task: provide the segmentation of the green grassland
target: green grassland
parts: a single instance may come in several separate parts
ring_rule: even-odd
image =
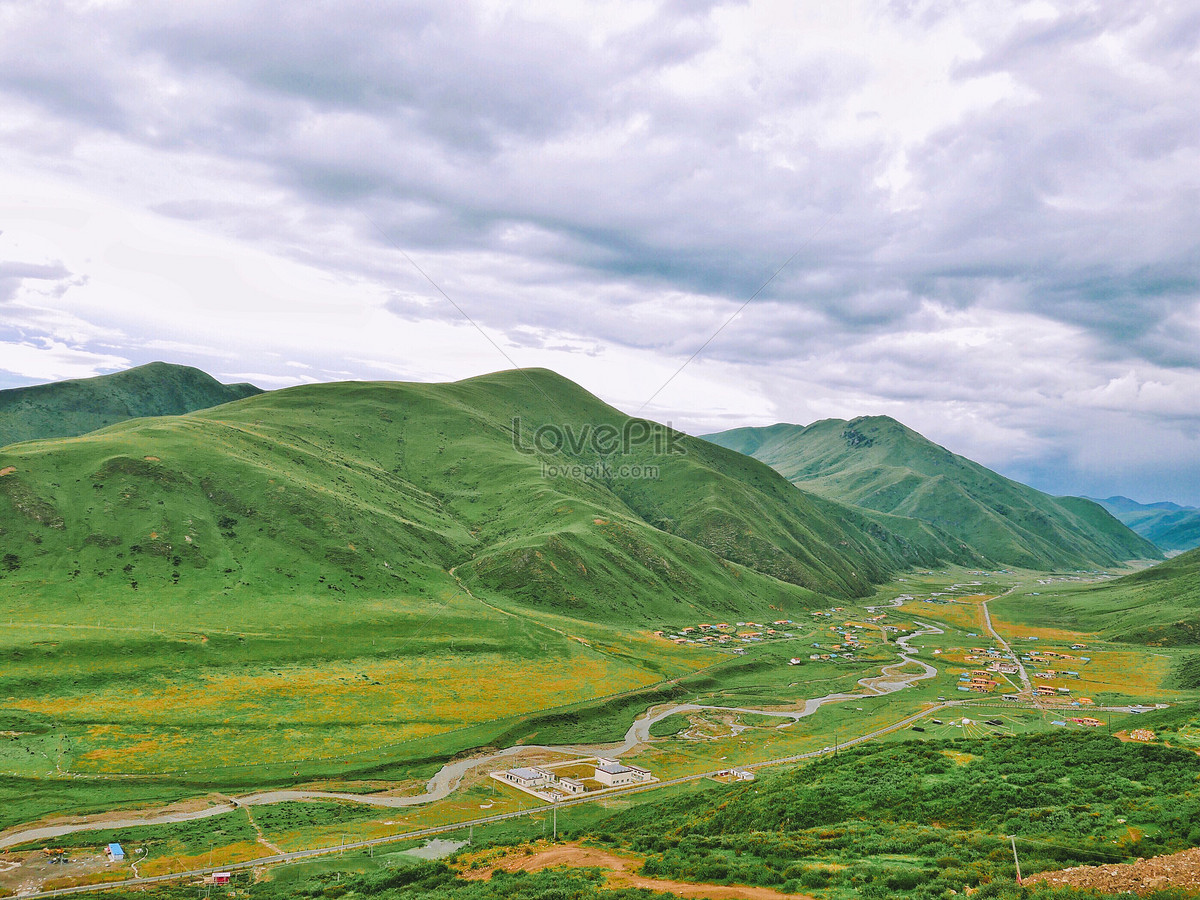
[[[1166,648],[1200,645],[1200,552],[1199,548],[1177,556],[1165,562],[1119,578],[1099,583],[1078,583],[1066,582],[1027,588],[997,603],[995,608],[1014,620],[1031,625],[1098,633],[1111,640]]]
[[[621,806],[633,817],[667,822],[661,833],[673,837],[673,818],[656,805],[642,813],[637,808],[659,794],[614,800],[608,809],[597,803],[559,815],[559,830],[640,848],[653,862],[646,874],[746,882],[748,870],[764,872],[757,883],[833,898],[869,894],[935,896],[952,884],[1007,892],[1003,837],[1018,816],[1025,870],[1127,857],[1177,848],[1196,793],[1162,781],[1163,773],[1135,774],[1136,755],[1165,750],[1128,744],[1132,758],[1074,756],[1073,738],[1091,747],[1103,734],[1049,723],[1063,713],[1007,708],[961,709],[920,719],[924,732],[894,731],[868,747],[842,752],[835,763],[870,754],[870,761],[811,790],[853,805],[842,822],[801,829],[794,822],[744,835],[722,833],[719,840],[683,835],[678,846],[659,851],[641,843],[643,833],[605,825],[605,817]],[[977,606],[979,589],[996,594],[1016,577],[948,570],[896,580],[894,593],[958,595],[961,604],[890,607],[886,621],[909,629],[914,619],[942,620],[948,633],[914,639],[922,657],[936,662],[943,675],[886,698],[857,698],[827,705],[805,719],[782,728],[769,716],[705,711],[667,720],[654,743],[629,759],[666,778],[814,750],[890,724],[953,689],[955,667],[931,652],[940,648],[945,659],[982,640],[968,637],[969,625],[949,622]],[[667,699],[731,705],[743,700],[784,702],[854,688],[855,681],[895,655],[873,632],[863,631],[865,645],[856,664],[826,660],[788,667],[785,660],[813,642],[837,640],[823,617],[795,625],[796,639],[751,647],[742,659],[711,651],[721,664],[646,692],[630,703],[584,703],[557,720],[538,713],[521,720],[529,739],[622,733],[638,710]],[[437,809],[365,810],[349,804],[305,803],[253,809],[268,839],[285,848],[334,845],[343,833],[350,839],[392,834],[416,827],[516,809],[518,793],[485,784],[467,788]],[[983,824],[943,819],[942,811],[926,809],[932,798],[960,791],[941,771],[903,775],[898,789],[887,773],[907,771],[919,745],[941,758],[970,782],[1013,782],[1014,760],[1068,768],[1068,775],[1052,778],[1040,769],[1021,769],[1019,803],[1007,792],[989,808],[983,798],[966,805]],[[1200,732],[1194,700],[1152,713],[1111,721],[1110,728],[1152,727],[1173,746],[1188,749]],[[520,819],[497,830],[498,842],[538,838],[547,823]],[[730,806],[725,795],[696,787],[696,816],[709,817]],[[896,813],[862,805],[858,794],[883,795],[906,798]],[[1101,790],[1093,786],[1104,767],[1119,767],[1131,783]],[[1001,739],[1049,741],[1023,745],[997,762],[991,758]],[[447,875],[436,881],[438,896],[475,890]],[[1045,778],[1054,788],[1043,803],[1023,806]],[[744,792],[771,791],[776,777],[769,771]],[[857,603],[840,612],[847,621],[863,618]],[[1161,672],[1163,678],[1187,678],[1188,666]],[[686,721],[713,739],[688,739]],[[1099,662],[1110,647],[1101,642],[1090,649]],[[745,822],[760,822],[761,810],[746,811]],[[953,716],[971,716],[971,726],[954,725]],[[793,785],[773,796],[789,797],[798,792]],[[912,794],[910,784],[922,784],[924,793]],[[729,723],[750,727],[732,734]],[[229,848],[217,846],[220,860]]]
[[[629,758],[663,778],[813,751],[893,723],[953,690],[962,664],[951,659],[981,628],[977,595],[999,593],[1027,574],[976,575],[979,555],[954,543],[940,526],[807,495],[760,461],[626,417],[552,373],[525,370],[445,385],[326,384],[265,394],[188,415],[123,422],[82,437],[19,444],[0,450],[0,828],[45,817],[312,782],[395,787],[414,794],[445,761],[480,748],[618,740],[641,711],[670,701],[768,709],[857,688],[857,681],[897,658],[893,638],[866,627],[857,660],[809,660],[810,646],[840,641],[830,626],[865,619],[864,605],[905,593],[947,591],[972,601],[936,606],[913,601],[888,612],[887,623],[910,631],[918,621],[940,621],[947,633],[918,639],[923,659],[942,648],[939,676],[892,696],[831,703],[793,725],[752,713],[698,712],[696,735],[676,718],[659,726],[654,743]],[[210,822],[222,861],[265,853],[257,832],[288,849],[334,843],[341,832],[366,838],[528,806],[528,796],[500,792],[490,783],[470,783],[436,806],[388,810],[327,803],[285,804]],[[643,438],[606,454],[607,466],[658,467],[655,478],[545,477],[544,466],[598,462],[588,447],[525,452],[534,427],[548,422],[577,435],[586,428],[635,429]],[[796,619],[795,639],[745,645],[745,656],[654,637],[688,623]],[[141,835],[155,865],[195,858],[202,848],[203,823]],[[1146,672],[1139,699],[1171,681],[1177,697],[1194,696],[1192,658],[1174,650]],[[1003,730],[1019,735],[1047,728],[1044,717],[1011,713]],[[472,892],[435,868],[419,868],[443,890]],[[959,733],[946,728],[917,733],[930,742]],[[810,616],[832,606],[836,619]]]
[[[1104,894],[1016,884],[1009,835],[1015,835],[1024,874],[1076,865],[1126,861],[1200,844],[1200,759],[1195,752],[1120,742],[1106,735],[1057,733],[967,740],[890,743],[856,748],[804,765],[762,774],[751,784],[718,785],[710,782],[661,789],[642,803],[620,802],[607,810],[596,804],[560,810],[559,836],[641,855],[643,875],[697,882],[750,884],[832,900],[866,897],[942,898],[966,893],[977,898],[1050,898],[1075,900]],[[529,874],[496,874],[488,881],[465,881],[443,862],[414,862],[400,851],[373,856],[349,855],[280,869],[270,880],[236,885],[253,900],[300,900],[313,897],[479,900],[625,900],[660,896],[644,890],[605,889],[601,870],[560,869]],[[477,829],[469,853],[549,838],[549,813]],[[178,900],[194,895],[194,886],[153,887],[150,900]],[[1161,900],[1183,896],[1165,889],[1146,895]]]
[[[763,428],[743,428],[707,436],[711,440],[766,462],[796,484],[821,496],[872,510],[927,522],[950,534],[993,563],[1035,569],[1101,567],[1131,559],[1161,559],[1159,548],[1137,535],[1092,501],[1069,497],[1055,498],[1006,478],[937,445],[887,416],[822,421],[806,426],[781,424]]]
[[[0,391],[0,447],[20,441],[76,436],[132,418],[184,414],[261,393],[260,389],[248,384],[224,385],[200,370],[184,366],[156,362],[113,374]]]
[[[0,756],[10,773],[44,776],[62,772],[180,773],[247,765],[288,767],[358,755],[360,765],[384,761],[363,751],[448,733],[478,723],[499,722],[540,709],[635,689],[711,661],[690,648],[660,647],[642,635],[595,627],[570,635],[483,606],[449,584],[438,606],[397,599],[361,601],[352,608],[320,597],[281,601],[275,610],[222,601],[173,626],[113,627],[45,622],[19,624],[4,630],[0,645],[5,660],[3,693],[13,739],[0,744]],[[479,669],[490,673],[485,680],[470,676]],[[596,632],[618,651],[608,651]]]
[[[470,628],[477,643],[484,635],[479,609],[465,600],[426,624],[418,640],[397,627],[367,620],[359,634],[349,622],[327,621],[322,633],[299,640],[299,630],[284,628],[279,639],[212,632],[207,643],[175,641],[162,635],[163,668],[141,683],[134,668],[149,661],[111,648],[119,667],[110,678],[81,678],[68,657],[52,668],[42,656],[30,665],[30,696],[10,700],[2,723],[11,736],[0,742],[0,761],[11,774],[0,781],[0,825],[16,824],[56,812],[93,812],[112,806],[155,805],[219,789],[236,792],[337,776],[418,786],[454,755],[469,749],[527,743],[574,743],[621,738],[635,717],[651,705],[678,700],[733,704],[753,699],[783,703],[847,687],[877,664],[786,666],[789,642],[755,648],[745,657],[679,647],[656,638],[594,626],[579,629],[587,644],[521,619],[495,623],[494,648],[470,656],[458,633]],[[607,665],[606,689],[618,688],[626,656],[649,660],[624,694],[560,705],[572,696],[590,697],[594,679]],[[482,682],[458,686],[463,672],[475,664],[507,668]],[[373,655],[354,655],[354,648],[373,645]],[[196,663],[185,655],[213,650]],[[74,651],[85,655],[90,645],[86,640]],[[140,648],[150,637],[134,633]],[[436,710],[445,719],[424,720]],[[43,676],[53,668],[60,681]]]

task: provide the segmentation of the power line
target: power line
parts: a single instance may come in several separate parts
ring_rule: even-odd
[[[462,318],[484,337],[509,364],[513,369],[521,373],[526,380],[561,414],[562,412],[552,398],[532,379],[524,368],[518,365],[506,351],[467,313],[465,309],[450,296],[416,261],[407,251],[394,240],[375,220],[363,212],[364,217],[384,239],[392,247],[460,314]]]
[[[1075,854],[1089,855],[1116,860],[1130,860],[1128,854],[1122,854],[1115,851],[1105,851],[1081,848],[1076,845],[1056,843],[1019,836],[1009,836],[1014,840],[1030,844],[1034,844],[1062,850]]]

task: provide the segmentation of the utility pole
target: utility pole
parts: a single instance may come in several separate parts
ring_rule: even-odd
[[[557,842],[557,806],[553,806],[553,842]]]
[[[1010,839],[1014,857],[1014,861],[1016,869],[1016,878],[1018,885],[1022,885],[1022,879],[1015,841],[1015,836],[1010,835]]]

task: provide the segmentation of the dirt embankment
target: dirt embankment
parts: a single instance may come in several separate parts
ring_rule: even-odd
[[[1040,873],[1027,877],[1023,883],[1028,884],[1041,881],[1055,886],[1068,885],[1076,888],[1097,890],[1110,893],[1131,892],[1140,895],[1156,890],[1171,888],[1200,889],[1200,847],[1174,854],[1140,860],[1132,863],[1077,867]]]
[[[114,810],[96,814],[47,816],[33,822],[0,830],[0,850],[13,846],[49,839],[83,830],[111,828],[129,828],[168,822],[181,822],[225,812],[234,808],[232,801],[222,795],[214,793],[204,797],[188,799],[164,806]]]
[[[611,888],[642,888],[674,894],[679,897],[712,900],[815,900],[807,895],[782,893],[768,888],[737,885],[718,885],[680,882],[636,875],[644,860],[635,856],[570,843],[543,847],[527,854],[524,850],[511,851],[499,856],[466,857],[460,861],[462,876],[470,880],[490,878],[494,871],[535,871],[560,866],[579,868],[599,868],[607,871],[606,885]]]

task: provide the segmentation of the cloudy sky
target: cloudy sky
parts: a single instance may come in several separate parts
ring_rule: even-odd
[[[222,378],[273,387],[345,378],[446,380],[517,366],[550,366],[613,403],[697,433],[745,424],[888,413],[952,449],[1051,492],[1200,501],[1200,4],[831,2],[512,3],[46,2],[0,2],[0,388],[98,374],[161,358],[196,365]],[[663,383],[783,266],[782,270],[675,379]]]

